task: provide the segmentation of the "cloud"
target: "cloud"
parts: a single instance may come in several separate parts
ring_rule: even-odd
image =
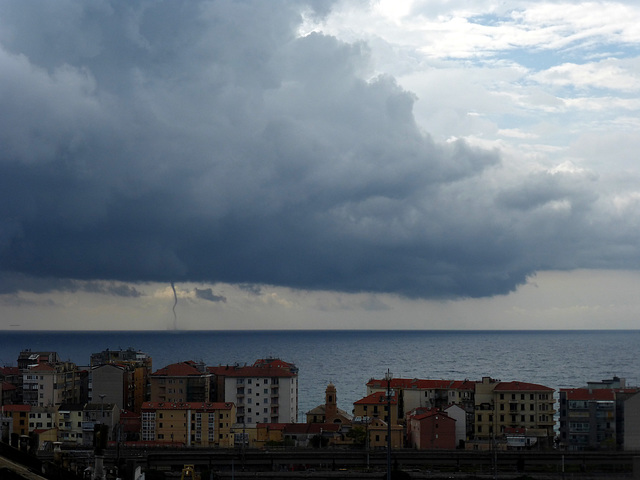
[[[598,254],[608,245],[618,245],[615,229],[599,230],[611,220],[599,215],[598,179],[578,174],[512,176],[498,151],[478,148],[463,140],[437,143],[415,122],[415,94],[401,87],[393,76],[377,72],[369,45],[361,41],[346,42],[324,32],[297,33],[314,5],[291,1],[267,2],[68,2],[51,3],[5,2],[0,7],[0,145],[0,200],[5,207],[0,214],[0,266],[27,279],[20,288],[45,289],[53,281],[110,294],[135,297],[139,292],[126,284],[137,282],[227,282],[255,292],[258,284],[350,292],[388,292],[410,297],[486,296],[509,292],[539,268],[621,264],[634,256],[637,249],[613,257]],[[209,289],[195,290],[198,298],[223,301]]]
[[[46,293],[55,292],[84,292],[111,296],[137,298],[145,294],[133,286],[119,282],[95,280],[91,281],[83,281],[66,278],[44,277],[31,276],[19,273],[10,273],[0,272],[0,294],[15,294],[21,292]]]
[[[254,284],[239,284],[238,286],[241,290],[256,296],[258,296],[262,294],[262,286]]]
[[[226,302],[226,297],[219,295],[214,294],[211,288],[201,289],[195,288],[195,294],[196,298],[207,300],[213,302]]]

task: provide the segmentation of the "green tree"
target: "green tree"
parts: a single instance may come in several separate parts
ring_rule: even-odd
[[[365,428],[361,426],[356,426],[347,432],[346,436],[353,439],[355,445],[365,445],[367,432]]]

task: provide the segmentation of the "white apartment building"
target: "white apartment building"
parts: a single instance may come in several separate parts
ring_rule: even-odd
[[[76,403],[80,401],[80,383],[79,372],[74,363],[66,362],[54,364],[42,363],[34,365],[23,371],[23,403],[27,405],[36,406],[43,406],[58,405],[64,403]]]
[[[216,376],[216,397],[218,401],[230,402],[236,404],[236,423],[252,428],[258,423],[292,423],[297,422],[298,412],[298,370],[295,365],[278,359],[269,359],[257,360],[252,366],[227,366],[209,367],[209,371]]]

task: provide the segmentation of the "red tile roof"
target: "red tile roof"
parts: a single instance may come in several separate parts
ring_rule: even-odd
[[[189,361],[185,361],[168,365],[158,370],[151,375],[154,376],[165,376],[174,377],[197,376],[202,376],[204,372],[201,372],[195,367],[193,362]]]
[[[438,411],[432,411],[434,412],[430,412],[412,416],[411,415],[410,419],[415,420],[422,420],[430,417],[439,416],[440,418],[441,419],[455,422],[456,420],[451,417],[450,417],[445,413]]]
[[[0,367],[0,374],[7,375],[16,375],[20,374],[20,369],[16,366],[8,366],[4,367]]]
[[[419,379],[393,378],[391,381],[391,389],[409,389],[432,390],[474,390],[476,382],[467,380],[462,381],[458,381],[442,379],[438,380],[428,379]],[[387,380],[381,379],[370,379],[366,386],[376,388],[387,388]]]
[[[284,430],[284,428],[289,424],[283,423],[257,423],[256,429],[257,428],[265,428],[269,430]]]
[[[548,387],[542,385],[524,382],[514,381],[509,382],[499,382],[494,389],[496,391],[520,392],[523,391],[536,391],[553,392],[555,389]]]
[[[561,392],[566,392],[567,398],[569,400],[587,401],[591,400],[598,401],[613,401],[615,398],[615,394],[613,389],[592,389],[590,390],[586,388],[577,388],[573,389],[560,389]]]
[[[294,363],[289,363],[282,360],[278,358],[269,358],[265,359],[260,359],[253,363],[253,367],[270,367],[290,369],[295,367]]]
[[[1,407],[5,412],[18,412],[22,411],[24,412],[28,412],[32,409],[30,405],[5,405]]]
[[[388,402],[386,392],[377,392],[369,395],[355,402],[354,401],[354,405],[387,405]],[[397,394],[396,392],[392,392],[391,404],[394,405],[398,403]]]
[[[468,380],[465,380],[461,381],[453,381],[451,387],[450,386],[451,389],[462,390],[475,391],[475,386],[477,382]]]

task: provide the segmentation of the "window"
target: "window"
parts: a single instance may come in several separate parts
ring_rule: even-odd
[[[478,433],[482,433],[482,427],[481,425],[477,427],[477,431]]]
[[[504,400],[504,395],[502,392],[500,395],[500,399],[503,400]]]
[[[478,422],[482,422],[482,414],[478,414],[477,416],[477,420]]]
[[[521,394],[521,400],[524,400],[525,398],[525,394]]]

